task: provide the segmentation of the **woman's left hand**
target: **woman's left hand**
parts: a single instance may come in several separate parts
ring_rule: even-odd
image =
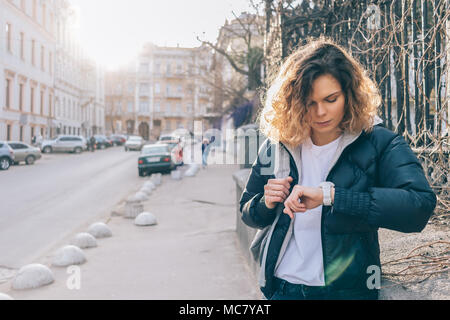
[[[306,210],[313,209],[323,204],[323,193],[321,188],[307,187],[299,185],[295,185],[291,193],[284,203],[285,207],[283,211],[284,213],[289,215],[293,220],[295,212],[305,212]],[[299,199],[301,200],[299,203]]]

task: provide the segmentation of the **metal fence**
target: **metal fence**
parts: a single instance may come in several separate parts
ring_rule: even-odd
[[[438,207],[434,219],[441,219],[450,213],[449,176],[449,100],[450,92],[446,85],[450,82],[448,55],[450,51],[450,0],[405,0],[375,1],[321,0],[316,1],[298,0],[265,0],[266,8],[266,35],[265,48],[266,66],[269,72],[273,69],[298,46],[304,44],[309,37],[327,36],[348,49],[351,53],[366,69],[379,86],[383,101],[379,113],[387,127],[404,136],[420,159],[427,174],[430,183],[438,196]]]

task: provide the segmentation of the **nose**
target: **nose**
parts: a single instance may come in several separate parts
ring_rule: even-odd
[[[317,105],[316,103],[316,116],[318,117],[322,117],[326,115],[326,108],[322,103],[318,103]]]

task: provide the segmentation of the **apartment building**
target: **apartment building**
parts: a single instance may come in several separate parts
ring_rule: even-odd
[[[59,134],[78,134],[87,135],[104,132],[104,72],[97,64],[86,57],[72,27],[75,13],[68,0],[0,0],[0,23],[2,30],[0,41],[0,120],[0,140],[18,140],[30,143],[33,136],[38,135],[49,138]]]
[[[32,0],[0,0],[0,24],[1,28],[0,47],[0,98],[0,140],[18,140],[29,142],[34,135],[51,136],[54,118],[54,70],[55,48],[56,41],[55,36],[55,18],[54,1]]]
[[[56,0],[56,30],[55,93],[55,130],[57,134],[72,134],[88,136],[104,132],[104,72],[96,63],[88,58],[83,50],[76,33],[73,27],[78,19],[76,11],[71,6],[67,0]]]
[[[211,65],[211,52],[204,47],[196,48],[160,47],[150,43],[144,46],[137,59],[126,67],[114,72],[108,73],[106,81],[106,126],[108,132],[119,132],[131,134],[138,134],[146,138],[156,139],[161,133],[169,133],[176,129],[183,128],[193,132],[195,120],[203,121],[206,129],[210,127],[207,117],[212,107],[211,88],[203,79]]]

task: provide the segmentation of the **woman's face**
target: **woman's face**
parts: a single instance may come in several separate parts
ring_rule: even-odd
[[[344,116],[345,110],[345,97],[340,84],[333,76],[327,74],[318,77],[313,83],[310,97],[307,100],[306,106],[308,110],[308,115],[312,132],[311,138],[316,145],[324,145],[338,138],[341,133],[339,126]]]

